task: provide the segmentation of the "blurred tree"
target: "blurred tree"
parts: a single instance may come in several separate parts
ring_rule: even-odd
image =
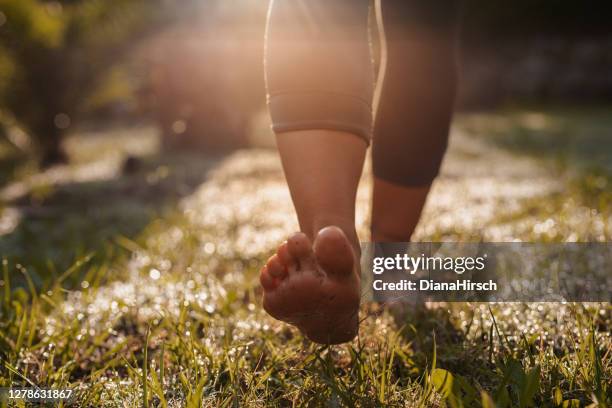
[[[128,52],[138,39],[166,21],[170,15],[167,11],[171,2],[167,0],[75,0],[53,1],[31,0],[0,0],[0,77],[0,113],[9,114],[35,141],[42,166],[65,161],[66,157],[61,147],[61,138],[79,113],[81,104],[97,87],[107,71]]]

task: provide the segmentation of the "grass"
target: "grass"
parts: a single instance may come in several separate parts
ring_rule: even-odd
[[[0,289],[0,387],[34,384],[41,387],[74,387],[77,395],[71,406],[174,407],[308,406],[495,407],[610,407],[612,374],[611,304],[575,303],[442,304],[392,311],[373,305],[363,305],[360,337],[351,343],[327,348],[305,340],[297,331],[268,317],[261,309],[257,273],[262,262],[295,223],[274,151],[244,151],[223,160],[182,153],[158,158],[155,147],[139,152],[141,143],[121,144],[125,154],[141,156],[142,166],[132,175],[111,170],[101,181],[72,177],[101,146],[109,148],[105,160],[112,161],[118,144],[111,134],[102,139],[83,137],[72,141],[76,160],[64,183],[41,177],[48,190],[41,200],[31,189],[4,204],[23,212],[17,226],[0,239],[4,258]],[[573,118],[558,112],[516,112],[462,115],[457,122],[459,144],[451,148],[448,169],[436,187],[416,236],[424,240],[500,240],[512,238],[528,241],[610,241],[612,216],[610,175],[602,159],[585,166],[584,150],[594,142],[602,157],[612,152],[610,140],[572,132],[591,122],[590,130],[611,119],[599,112],[573,112]],[[525,171],[503,178],[504,173],[479,175],[479,184],[454,174],[454,162],[478,175],[478,165],[500,167],[504,161]],[[553,154],[542,154],[537,140],[556,136],[559,120],[573,126]],[[443,193],[457,189],[453,203],[446,206]],[[485,186],[491,179],[491,191],[469,190],[471,185]],[[360,197],[359,209],[367,214],[367,196]],[[530,133],[522,129],[538,122],[539,130]],[[574,152],[579,140],[590,145]],[[37,210],[23,213],[37,199]],[[31,186],[33,174],[20,180]],[[360,217],[360,228],[367,224],[366,215]]]

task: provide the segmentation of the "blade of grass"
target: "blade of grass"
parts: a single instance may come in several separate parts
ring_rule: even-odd
[[[90,261],[94,257],[95,253],[91,252],[78,259],[72,266],[71,266],[56,280],[55,284],[58,286],[71,275],[84,265]]]
[[[33,300],[37,300],[38,296],[34,283],[32,280],[30,275],[26,268],[19,264],[18,263],[17,268],[24,276],[25,276],[29,291]]]
[[[6,361],[4,361],[4,364],[7,369],[11,372],[19,377],[25,381],[31,386],[38,389],[39,387],[32,381],[24,375],[21,373],[14,367]]]
[[[8,262],[6,258],[3,258],[2,261],[3,270],[4,290],[4,302],[6,310],[10,310],[11,298],[11,285],[10,276],[8,272]]]
[[[23,345],[23,341],[25,333],[25,329],[27,325],[27,321],[28,313],[26,309],[22,309],[22,313],[20,325],[19,326],[17,339],[15,343],[15,348],[14,350],[17,354],[21,349]]]
[[[148,348],[150,337],[150,324],[147,329],[147,333],[146,335],[144,348],[143,367],[142,373],[143,395],[143,405],[145,408],[149,408],[148,387]]]
[[[165,349],[165,342],[162,342],[161,347],[159,359],[160,375],[160,384],[163,391],[164,386],[165,370],[165,363],[164,359]]]

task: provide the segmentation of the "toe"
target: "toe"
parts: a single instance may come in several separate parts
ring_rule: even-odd
[[[289,268],[295,267],[296,261],[296,260],[290,252],[289,250],[287,241],[284,242],[284,243],[280,245],[277,251],[277,254],[282,264],[284,264],[287,268],[291,269]]]
[[[274,254],[276,255],[271,256],[267,262],[266,267],[269,274],[274,278],[279,279],[283,279],[287,274],[287,269],[286,265],[282,263],[280,259],[278,254]]]
[[[269,273],[267,266],[264,266],[261,271],[260,274],[260,282],[264,290],[268,291],[272,290],[276,288],[277,284],[275,280]]]
[[[287,244],[288,252],[291,255],[301,264],[312,259],[313,253],[312,248],[312,244],[308,237],[304,233],[298,232],[293,235],[287,240]]]
[[[314,244],[314,252],[318,263],[329,275],[336,276],[352,276],[355,260],[354,252],[346,236],[340,228],[334,226],[330,226],[321,230],[318,234]]]

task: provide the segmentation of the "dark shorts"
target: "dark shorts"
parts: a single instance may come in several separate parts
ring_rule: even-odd
[[[274,130],[278,134],[295,130],[328,129],[349,132],[372,144],[373,169],[375,176],[400,185],[413,186],[427,185],[436,177],[446,148],[456,85],[456,39],[458,15],[458,2],[451,0],[381,0],[377,16],[378,30],[383,34],[380,82],[376,85],[370,41],[370,0],[271,0],[266,39],[266,56],[265,61],[269,108]]]

